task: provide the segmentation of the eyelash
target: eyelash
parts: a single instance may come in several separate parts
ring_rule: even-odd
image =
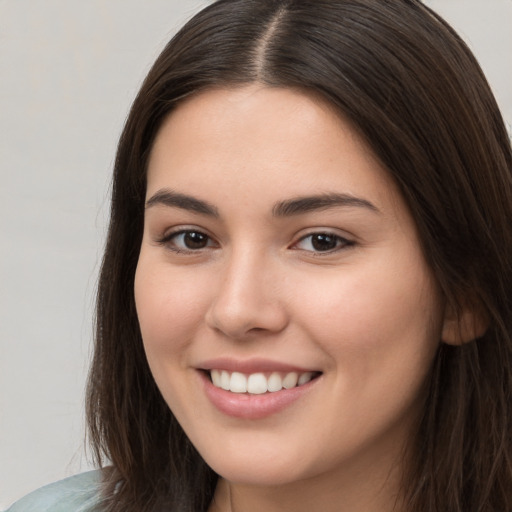
[[[356,243],[341,236],[331,232],[327,231],[315,231],[304,236],[299,239],[294,245],[295,246],[309,239],[310,239],[310,245],[313,245],[313,237],[324,237],[331,240],[335,243],[335,247],[324,251],[320,250],[315,250],[301,249],[310,252],[316,256],[329,255],[352,246]],[[301,250],[300,248],[295,250]]]
[[[329,255],[355,245],[355,242],[328,231],[315,231],[302,237],[292,245],[292,249],[299,250],[314,254],[316,258],[325,255]],[[213,240],[210,236],[200,230],[190,229],[181,229],[167,234],[156,242],[159,244],[165,246],[175,253],[182,254],[187,254],[195,253],[210,247],[215,247],[215,245],[210,244]],[[335,243],[335,247],[324,251],[311,249],[303,249],[296,247],[300,244],[309,239],[311,240],[310,244],[314,245],[313,238],[314,237],[324,237],[324,239],[330,239]],[[178,247],[175,242],[178,236],[197,235],[207,238],[205,246],[196,248]]]
[[[179,229],[179,230],[169,233],[157,241],[158,244],[165,246],[175,253],[193,253],[209,247],[208,243],[213,240],[210,236],[203,232],[199,230],[193,229]],[[207,244],[205,247],[195,248],[189,248],[185,247],[181,248],[175,245],[175,240],[180,236],[185,236],[193,234],[199,235],[207,238]]]

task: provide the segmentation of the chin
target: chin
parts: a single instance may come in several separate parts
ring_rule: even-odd
[[[214,453],[210,450],[202,455],[208,465],[220,476],[229,482],[251,486],[276,486],[285,485],[314,476],[315,472],[314,461],[309,462],[298,456],[300,451],[296,449],[282,450],[282,441],[280,450],[276,445],[268,445],[264,447],[254,445],[245,449],[238,447],[231,448],[224,446]],[[322,468],[317,468],[319,473]]]
[[[287,485],[303,478],[289,467],[285,467],[281,465],[276,466],[275,463],[270,462],[266,465],[255,464],[251,461],[246,459],[244,461],[229,463],[221,463],[212,467],[217,474],[227,481],[241,485],[260,487],[267,487]]]

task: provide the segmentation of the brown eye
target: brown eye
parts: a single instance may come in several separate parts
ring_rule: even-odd
[[[207,235],[201,231],[189,230],[182,230],[177,232],[171,233],[158,242],[174,252],[188,252],[201,250],[206,248],[215,247],[214,241]]]
[[[321,232],[310,234],[304,237],[294,246],[299,249],[316,253],[329,252],[333,252],[355,244],[353,242],[332,233],[326,233]]]
[[[339,240],[339,237],[334,236],[329,234],[316,234],[311,236],[311,244],[313,248],[317,251],[328,251],[332,250],[336,248]]]
[[[202,249],[208,245],[209,237],[203,233],[199,232],[192,231],[188,231],[182,234],[183,239],[183,243],[187,249]]]

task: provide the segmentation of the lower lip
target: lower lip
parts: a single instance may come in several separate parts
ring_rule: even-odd
[[[280,391],[255,395],[243,393],[234,393],[214,386],[206,373],[203,371],[200,372],[204,385],[205,393],[209,399],[218,410],[227,415],[238,418],[255,420],[264,418],[277,413],[283,410],[298,400],[312,389],[320,377],[314,379],[305,384],[289,389],[284,389]]]

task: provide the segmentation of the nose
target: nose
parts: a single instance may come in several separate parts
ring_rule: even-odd
[[[243,340],[255,334],[274,334],[283,330],[288,323],[288,316],[285,305],[282,287],[283,280],[278,277],[282,274],[269,259],[256,254],[244,254],[234,255],[224,263],[223,271],[219,273],[217,281],[218,285],[206,315],[206,322],[209,327],[219,331],[229,338],[237,340]]]

